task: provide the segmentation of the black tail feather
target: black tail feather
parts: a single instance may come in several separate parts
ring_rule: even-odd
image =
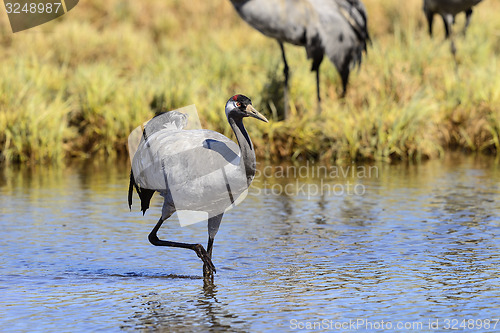
[[[129,207],[131,210],[132,202],[133,188],[135,188],[138,194],[141,201],[141,210],[143,213],[143,216],[148,208],[149,210],[151,199],[155,192],[155,190],[145,189],[140,188],[135,182],[135,181],[132,170],[130,174],[130,179],[128,195],[128,201]]]
[[[147,209],[149,209],[150,205],[150,202],[152,197],[155,192],[155,190],[145,189],[141,189],[140,193],[141,205],[141,209],[144,215]]]
[[[133,177],[133,173],[131,170],[130,176],[130,180],[128,194],[128,202],[129,208],[131,211],[132,204],[133,188],[135,184],[134,175]]]

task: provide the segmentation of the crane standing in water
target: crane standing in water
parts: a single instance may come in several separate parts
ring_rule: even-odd
[[[227,119],[236,137],[238,144],[218,132],[207,130],[183,130],[187,123],[187,115],[174,111],[163,114],[165,118],[160,122],[153,118],[145,127],[141,141],[133,158],[129,190],[129,208],[132,204],[132,193],[135,188],[141,200],[141,209],[143,213],[148,209],[151,198],[155,192],[159,192],[164,199],[161,217],[149,235],[149,241],[154,245],[184,248],[194,250],[204,263],[203,267],[204,277],[212,276],[216,271],[211,259],[214,239],[220,225],[225,210],[235,202],[240,195],[246,191],[253,179],[256,171],[256,159],[253,145],[243,124],[243,118],[252,117],[267,122],[266,118],[253,107],[250,99],[243,95],[235,95],[228,100],[225,107]],[[201,244],[191,244],[162,240],[158,238],[157,233],[164,221],[170,217],[176,210],[202,211],[208,213],[208,243],[206,251]]]
[[[351,69],[361,63],[363,51],[367,51],[367,44],[370,40],[367,28],[367,16],[365,7],[360,0],[231,0],[234,7],[243,20],[266,36],[276,39],[281,48],[284,65],[284,90],[285,118],[287,118],[288,108],[288,91],[289,69],[285,54],[283,42],[305,47],[308,59],[312,59],[312,66],[311,70],[316,72],[318,112],[321,104],[319,69],[325,54],[336,67],[342,80],[342,90],[341,97],[345,96]]]

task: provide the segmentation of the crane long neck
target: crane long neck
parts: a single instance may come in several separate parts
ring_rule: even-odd
[[[256,168],[256,159],[254,150],[253,145],[243,124],[242,117],[234,117],[230,116],[228,118],[230,125],[236,136],[238,144],[240,148],[241,154],[240,164],[240,168],[244,168],[247,178],[247,182],[249,186],[255,174]]]

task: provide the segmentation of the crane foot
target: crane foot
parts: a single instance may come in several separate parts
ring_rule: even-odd
[[[208,275],[206,274],[211,274],[216,273],[216,269],[204,247],[200,244],[196,244],[194,248],[194,250],[200,259],[203,261],[204,265],[203,272],[204,270],[204,276]]]

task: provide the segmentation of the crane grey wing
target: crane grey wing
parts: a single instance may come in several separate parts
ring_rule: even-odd
[[[137,128],[129,134],[128,143],[129,153],[131,157],[131,163],[135,155],[140,144],[151,135],[161,130],[180,130],[187,126],[188,119],[188,115],[177,111],[159,113],[145,124]],[[150,201],[155,191],[145,188],[141,188],[135,181],[133,170],[131,170],[128,197],[129,209],[132,205],[132,200],[133,188],[135,187],[141,201],[141,210],[144,214],[149,207]]]
[[[180,112],[175,111],[171,111],[158,114],[149,121],[144,127],[142,140],[157,132],[161,130],[180,130],[187,126],[188,120],[188,115]]]
[[[156,132],[163,129],[174,130],[174,129],[178,130],[182,129],[187,126],[188,122],[188,115],[180,112],[175,111],[171,111],[158,114],[144,124],[138,127],[131,132],[128,138],[128,147],[131,163],[140,143],[146,138]]]
[[[316,8],[322,8],[318,12],[321,24],[319,30],[324,51],[340,73],[345,91],[347,84],[350,70],[361,63],[363,53],[366,49],[369,38],[366,21],[366,13],[363,5],[360,1],[348,0],[309,0],[314,2]]]
[[[147,140],[141,142],[133,160],[132,167],[136,183],[143,188],[164,191],[168,189],[168,183],[165,179],[171,177],[177,183],[184,183],[194,179],[202,177],[230,164],[235,166],[239,164],[239,149],[236,143],[219,133],[207,130],[194,130],[190,131],[180,130],[161,130],[149,136]]]
[[[306,44],[308,39],[314,34],[314,27],[318,20],[315,9],[310,0],[301,0],[271,1],[265,0],[263,1],[231,1],[234,7],[243,20],[255,29],[267,36],[296,45],[302,45]]]
[[[221,134],[207,130],[161,130],[151,135],[140,144],[132,163],[132,170],[135,182],[142,189],[158,191],[164,196],[170,198],[175,205],[176,209],[214,211],[220,213],[234,202],[237,197],[246,190],[247,186],[245,173],[240,167],[240,152],[237,144]]]
[[[357,0],[336,0],[339,6],[339,10],[351,27],[361,41],[369,41],[370,39],[367,26],[367,18],[366,11],[365,7],[361,1]],[[364,45],[364,49],[366,52],[366,42]]]

